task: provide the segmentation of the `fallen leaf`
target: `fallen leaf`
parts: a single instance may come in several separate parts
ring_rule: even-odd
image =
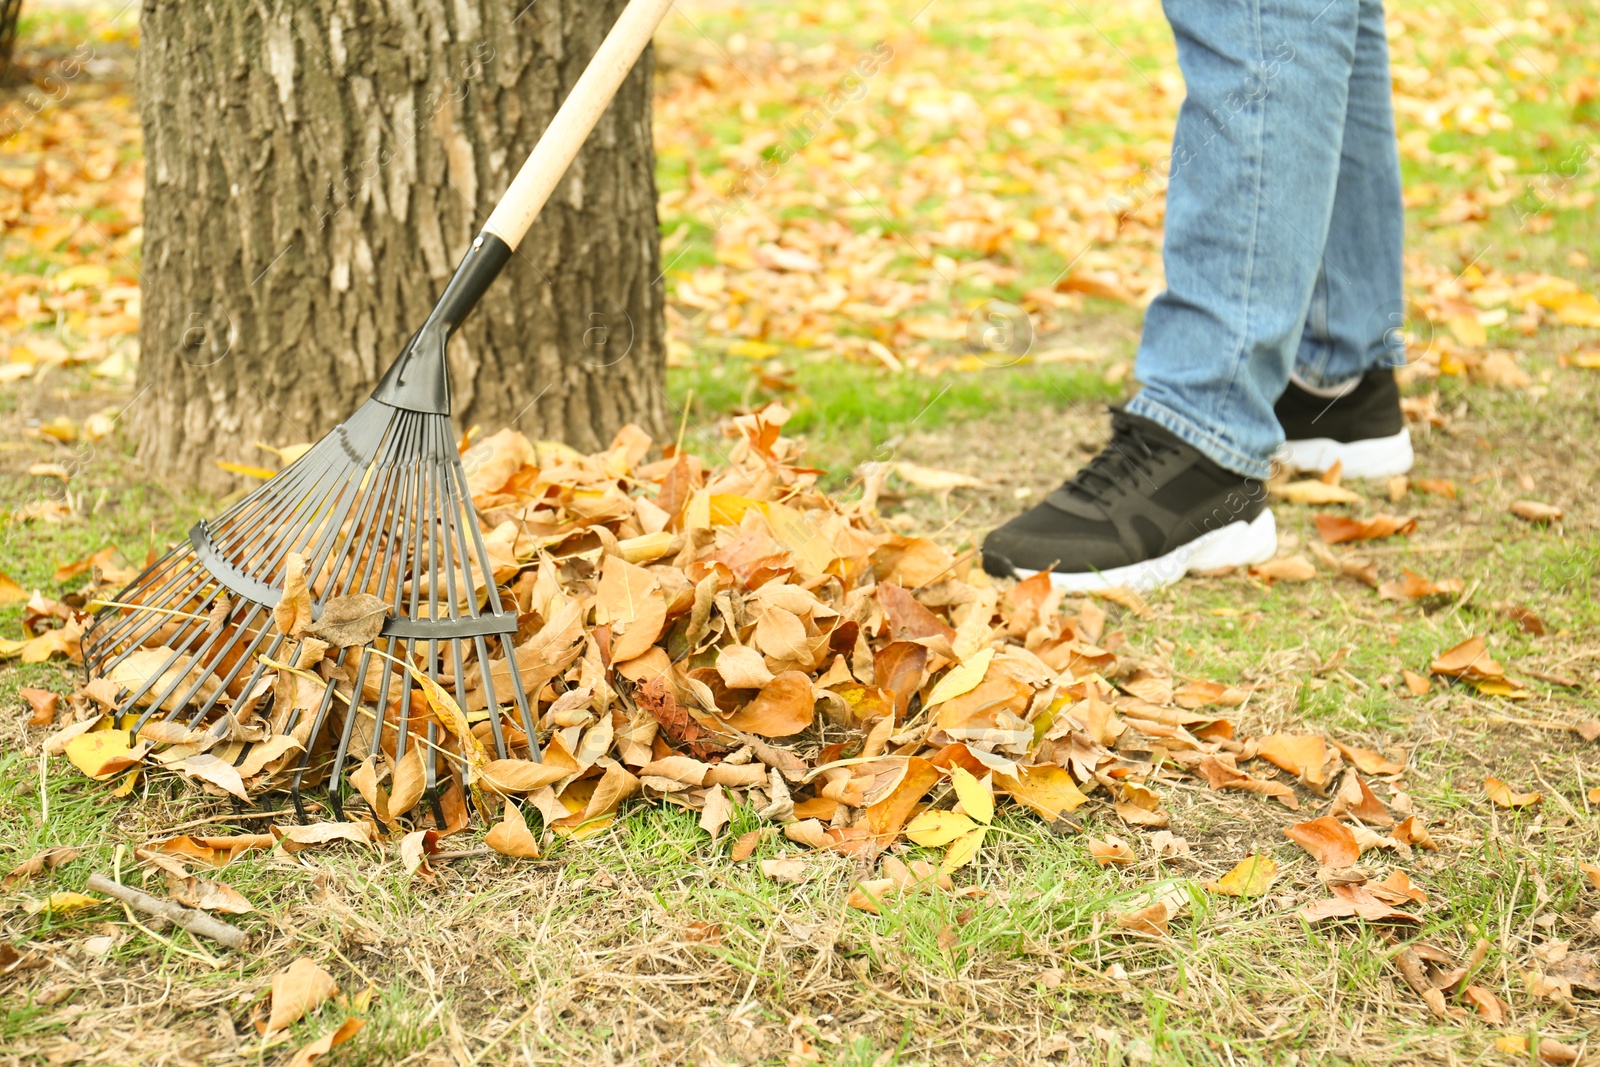
[[[1496,778],[1490,777],[1484,780],[1485,794],[1498,806],[1504,808],[1519,808],[1532,806],[1542,801],[1543,797],[1541,793],[1516,793],[1504,782]]]
[[[273,609],[274,622],[280,633],[290,637],[299,637],[312,622],[312,599],[306,575],[306,560],[299,552],[289,552],[284,561],[284,586],[279,602]]]
[[[312,1067],[318,1059],[325,1055],[335,1047],[355,1036],[365,1026],[365,1020],[352,1016],[347,1018],[334,1030],[298,1049],[285,1067]]]
[[[1381,513],[1366,519],[1355,519],[1345,516],[1320,513],[1313,518],[1322,542],[1333,544],[1380,539],[1396,535],[1407,536],[1416,530],[1416,518],[1395,516]]]
[[[1408,669],[1402,669],[1402,676],[1408,690],[1415,696],[1424,696],[1431,692],[1432,684],[1429,679]]]
[[[308,957],[300,957],[272,978],[270,1012],[265,1031],[269,1036],[291,1025],[307,1013],[316,1009],[337,993],[338,987],[332,976]]]
[[[1294,481],[1270,487],[1269,491],[1272,496],[1291,504],[1309,505],[1349,504],[1362,502],[1363,497],[1349,488],[1324,482],[1318,479]]]
[[[169,872],[167,880],[169,898],[185,906],[210,911],[218,911],[231,914],[245,914],[255,911],[254,907],[244,895],[225,883],[197,876],[177,877]]]
[[[1248,573],[1269,583],[1274,581],[1305,582],[1315,578],[1317,572],[1313,564],[1302,555],[1297,554],[1293,556],[1274,559],[1250,568]]]
[[[1301,823],[1285,829],[1284,834],[1301,847],[1322,867],[1349,867],[1358,861],[1361,851],[1350,829],[1329,815],[1317,819]]]
[[[1395,582],[1386,582],[1379,586],[1379,595],[1381,599],[1396,600],[1409,600],[1437,596],[1455,596],[1461,594],[1465,587],[1464,581],[1460,578],[1448,579],[1437,582],[1425,578],[1407,568],[1403,568],[1401,581]]]
[[[437,850],[438,831],[431,830],[418,830],[405,834],[400,843],[399,852],[402,866],[409,878],[421,877],[425,881],[431,882],[434,877],[434,870],[429,861],[428,857]]]
[[[1252,855],[1245,858],[1220,879],[1214,882],[1203,882],[1202,886],[1210,891],[1231,896],[1260,896],[1277,878],[1277,864],[1268,856]]]
[[[31,710],[31,716],[27,725],[34,726],[48,725],[54,722],[59,705],[60,695],[50,690],[24,687],[18,690],[18,695],[27,702]]]
[[[13,867],[0,883],[0,887],[8,891],[25,881],[70,862],[79,855],[77,849],[66,846],[54,846],[40,851]]]
[[[501,821],[493,826],[484,838],[484,844],[499,854],[522,858],[536,858],[540,856],[537,840],[528,827],[523,812],[508,798],[504,807]]]
[[[369,644],[379,636],[390,611],[390,605],[381,598],[369,593],[356,593],[332,598],[326,602],[317,621],[305,627],[305,632],[327,642],[335,649]]]
[[[815,705],[809,676],[800,671],[787,671],[776,676],[762,688],[757,697],[727,718],[726,723],[735,729],[767,737],[791,736],[808,728],[815,719]]]
[[[1468,679],[1489,680],[1503,678],[1504,672],[1502,666],[1488,656],[1486,640],[1482,635],[1474,635],[1440,654],[1430,665],[1430,672],[1439,675]]]
[[[763,875],[775,881],[797,884],[805,882],[807,865],[803,859],[795,858],[785,858],[783,859],[768,859],[760,861],[760,867]]]
[[[1086,843],[1091,857],[1100,867],[1112,864],[1128,864],[1136,861],[1137,857],[1127,842],[1115,837],[1109,836],[1103,839],[1089,838]]]
[[[202,753],[185,758],[182,768],[184,774],[206,781],[247,802],[251,799],[245,789],[239,770],[227,762],[212,754]]]
[[[1528,522],[1539,524],[1561,521],[1564,516],[1563,510],[1557,506],[1530,500],[1516,500],[1510,506],[1511,513]]]
[[[61,891],[49,895],[41,900],[24,900],[23,905],[24,911],[30,915],[62,915],[108,903],[104,899],[73,891]]]

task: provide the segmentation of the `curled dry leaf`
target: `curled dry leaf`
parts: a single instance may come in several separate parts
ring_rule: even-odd
[[[255,911],[254,907],[244,895],[225,883],[197,876],[179,877],[168,871],[167,876],[168,896],[183,906],[210,911],[218,911],[231,914],[246,914]]]
[[[1359,859],[1361,850],[1351,830],[1331,816],[1324,817],[1294,825],[1284,830],[1284,835],[1299,845],[1320,865],[1326,867],[1349,867]]]
[[[1250,568],[1250,574],[1269,583],[1277,581],[1294,582],[1303,582],[1311,580],[1316,577],[1316,567],[1301,554],[1291,556],[1274,559]]]
[[[1270,487],[1269,492],[1273,497],[1291,504],[1308,505],[1352,504],[1361,502],[1363,498],[1359,493],[1337,484],[1330,484],[1319,479],[1307,479],[1288,482]]]
[[[379,636],[390,611],[390,605],[381,598],[369,593],[355,593],[329,599],[317,621],[304,628],[306,632],[326,642],[335,649],[369,644]]]
[[[1106,866],[1112,864],[1128,864],[1136,861],[1137,857],[1130,845],[1117,837],[1108,836],[1103,839],[1089,838],[1086,843],[1091,856],[1099,866]]]
[[[1484,782],[1485,793],[1494,804],[1503,808],[1519,808],[1532,806],[1541,802],[1543,798],[1542,794],[1537,792],[1525,793],[1516,793],[1506,782],[1489,776]]]
[[[429,829],[414,831],[406,834],[400,842],[399,853],[402,865],[408,878],[419,877],[428,882],[432,882],[435,873],[427,857],[438,851],[438,831]]]
[[[1561,521],[1564,516],[1563,510],[1557,506],[1530,500],[1516,500],[1510,506],[1511,512],[1517,517],[1529,522],[1540,524]]]
[[[57,846],[37,852],[11,869],[0,883],[0,887],[8,891],[25,882],[41,874],[70,862],[79,855],[77,849],[65,846]]]
[[[1411,600],[1439,596],[1459,596],[1465,588],[1464,580],[1460,578],[1445,579],[1437,582],[1427,579],[1408,568],[1403,568],[1401,580],[1382,583],[1379,588],[1379,598],[1389,600]]]
[[[317,1060],[328,1053],[335,1047],[354,1037],[365,1026],[365,1019],[350,1015],[338,1027],[298,1049],[285,1067],[313,1067]]]
[[[1504,670],[1501,665],[1488,656],[1486,639],[1481,635],[1474,635],[1440,654],[1430,665],[1430,672],[1434,674],[1471,680],[1496,680],[1504,677]]]
[[[1381,539],[1396,535],[1407,536],[1416,530],[1417,523],[1414,517],[1401,517],[1382,513],[1365,519],[1354,519],[1346,516],[1323,513],[1314,516],[1314,523],[1323,542],[1333,544]]]

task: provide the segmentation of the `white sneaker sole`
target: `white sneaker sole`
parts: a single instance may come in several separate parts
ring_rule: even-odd
[[[1298,441],[1287,441],[1279,450],[1277,458],[1284,466],[1294,470],[1320,472],[1328,470],[1337,462],[1341,462],[1343,477],[1370,479],[1386,478],[1407,473],[1412,468],[1414,457],[1408,429],[1404,428],[1394,436],[1344,443],[1325,438],[1316,438]]]
[[[1189,572],[1259,564],[1273,558],[1278,544],[1275,520],[1271,510],[1267,509],[1249,523],[1238,521],[1205,534],[1160,557],[1104,571],[1075,573],[1052,572],[1052,586],[1065,592],[1078,593],[1123,586],[1142,592],[1148,592],[1173,583]],[[1014,568],[1020,578],[1030,577],[1038,571]]]

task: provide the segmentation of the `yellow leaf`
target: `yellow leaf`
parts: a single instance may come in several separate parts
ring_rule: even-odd
[[[1282,485],[1271,487],[1270,494],[1291,504],[1313,505],[1355,503],[1362,501],[1361,495],[1343,486],[1331,485],[1315,479],[1290,482]]]
[[[940,847],[975,829],[977,825],[964,815],[953,811],[931,810],[918,815],[906,828],[906,836],[915,843],[927,847]]]
[[[106,903],[103,899],[77,892],[64,891],[54,893],[41,900],[24,902],[24,910],[29,914],[38,914],[61,915]]]
[[[16,582],[4,573],[0,571],[0,603],[24,602],[29,599],[29,594]]]
[[[961,766],[954,766],[951,775],[953,786],[964,812],[979,823],[986,824],[992,822],[994,811],[994,801],[991,782],[988,775],[981,782]]]
[[[225,471],[231,473],[265,480],[274,477],[277,472],[260,467],[220,460],[215,460],[216,466]]]
[[[924,706],[930,707],[972,691],[982,681],[994,656],[994,648],[983,648],[963,663],[947,672],[933,688]]]
[[[941,872],[948,873],[968,864],[975,858],[989,827],[979,827],[956,839],[950,846],[940,866]]]
[[[90,731],[73,738],[65,744],[65,756],[89,778],[103,780],[112,777],[137,761],[128,743],[128,731],[115,729]]]
[[[1265,891],[1276,879],[1277,865],[1271,857],[1259,855],[1249,855],[1218,881],[1202,883],[1206,889],[1225,895],[1236,896],[1255,896]]]

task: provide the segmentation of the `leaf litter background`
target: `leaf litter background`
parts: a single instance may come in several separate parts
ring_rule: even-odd
[[[417,1047],[509,1057],[527,1023],[544,1055],[605,1019],[635,1056],[687,1054],[685,1034],[716,1020],[706,1051],[810,1061],[895,1044],[901,1031],[860,999],[887,996],[924,1056],[1183,1055],[1141,1023],[1166,967],[1199,975],[1182,1008],[1225,1002],[1232,1025],[1189,1048],[1263,1050],[1309,1038],[1338,1054],[1375,1051],[1332,1027],[1338,1010],[1305,999],[1307,956],[1333,956],[1395,1051],[1417,1055],[1465,1029],[1487,1054],[1568,1062],[1582,1054],[1594,992],[1594,801],[1593,634],[1528,664],[1496,662],[1505,629],[1545,636],[1544,605],[1475,602],[1461,577],[1394,566],[1393,552],[1470,487],[1475,470],[1376,488],[1308,478],[1274,486],[1285,508],[1318,510],[1255,575],[1216,578],[1213,605],[1056,597],[1038,583],[991,585],[974,566],[965,538],[1026,493],[994,494],[996,476],[908,440],[883,463],[821,482],[782,425],[806,420],[797,370],[843,360],[897,375],[994,375],[994,362],[962,347],[972,308],[993,296],[1027,307],[1042,338],[1026,362],[1081,364],[1114,387],[1128,371],[1113,336],[1159,286],[1160,167],[1181,87],[1154,9],[1038,25],[1021,5],[963,10],[959,29],[891,10],[828,4],[816,12],[711,8],[689,12],[664,36],[657,113],[674,363],[691,382],[736,381],[751,415],[696,418],[688,455],[629,434],[594,458],[509,434],[479,434],[474,495],[524,619],[530,664],[548,662],[545,765],[487,759],[456,730],[442,806],[454,831],[479,807],[487,848],[528,861],[543,848],[620,914],[686,875],[772,902],[751,928],[726,896],[688,922],[656,907],[618,927],[568,914],[562,928],[589,964],[550,999],[492,979],[444,1012],[434,953],[469,973],[458,941],[477,924],[522,925],[509,901],[519,877],[554,907],[563,873],[438,856],[458,840],[426,833],[414,766],[374,754],[352,779],[381,820],[304,830],[281,818],[213,836],[172,770],[209,792],[257,795],[280,780],[296,739],[263,720],[211,738],[155,728],[136,753],[98,717],[95,694],[25,693],[29,745],[146,798],[124,818],[126,878],[231,912],[253,905],[212,874],[254,887],[273,968],[238,980],[228,1027],[200,1044],[228,1055],[267,984],[261,1027],[282,1044],[300,1010],[330,1004],[296,1039],[305,1062],[374,1017],[377,1029],[338,1054],[377,1058],[412,1016],[361,991],[397,943],[435,998]],[[1574,131],[1591,130],[1597,81],[1561,44],[1586,26],[1580,9],[1557,5],[1435,42],[1422,8],[1394,12],[1395,76],[1414,223],[1407,406],[1417,434],[1489,421],[1452,380],[1540,399],[1592,372],[1597,308],[1586,253],[1538,254],[1539,234],[1592,208],[1597,170]],[[96,506],[74,488],[126,400],[136,350],[139,165],[124,25],[95,33],[91,58],[66,26],[31,38],[67,92],[11,110],[5,154],[7,388],[24,391],[18,445],[37,491],[12,510],[12,537],[78,524]],[[68,1012],[34,1047],[68,1061],[175,1041],[167,1030],[114,1031],[75,989],[84,966],[154,978],[122,927],[74,889],[74,856],[60,846],[18,852],[7,976],[28,1002]],[[1438,637],[1429,653],[1380,678],[1352,675],[1358,632],[1322,656],[1286,629],[1263,660],[1221,678],[1195,672],[1173,642],[1197,607],[1252,630],[1281,622],[1238,605],[1273,582],[1330,584],[1338,597],[1420,605]],[[1333,687],[1483,714],[1576,770],[1576,778],[1509,780],[1419,756],[1444,739],[1433,713],[1422,731],[1308,726],[1305,695]],[[138,557],[127,548],[63,563],[59,599],[21,589],[23,633],[2,650],[24,662],[71,656],[83,596],[117,587]],[[1495,479],[1508,533],[1557,538],[1595,511],[1572,477],[1528,463]],[[1509,860],[1532,905],[1499,923],[1438,891],[1450,865],[1483,850],[1558,853],[1554,867]],[[348,899],[378,877],[427,904],[483,892],[439,930],[375,923]],[[662,833],[676,840],[674,862],[619,880],[590,850]],[[343,950],[297,927],[305,879],[340,913]],[[1243,968],[1290,970],[1303,1018],[1259,1000]],[[674,975],[720,991],[653,1020],[636,991],[681,992]],[[282,705],[308,699],[325,683],[309,640],[305,675],[281,673]],[[981,1017],[1030,1021],[1031,1039],[952,1019],[940,999]],[[1500,249],[1472,228],[1495,212],[1514,218],[1517,241]],[[1097,1022],[1049,1021],[1051,1009],[1089,999]],[[180,934],[162,947],[185,965],[211,952]],[[272,756],[228,776],[246,735]],[[1066,853],[1083,865],[1067,879],[1029,874]],[[1061,472],[1034,458],[1025,479],[1042,488]],[[54,388],[75,416],[39,419]]]

